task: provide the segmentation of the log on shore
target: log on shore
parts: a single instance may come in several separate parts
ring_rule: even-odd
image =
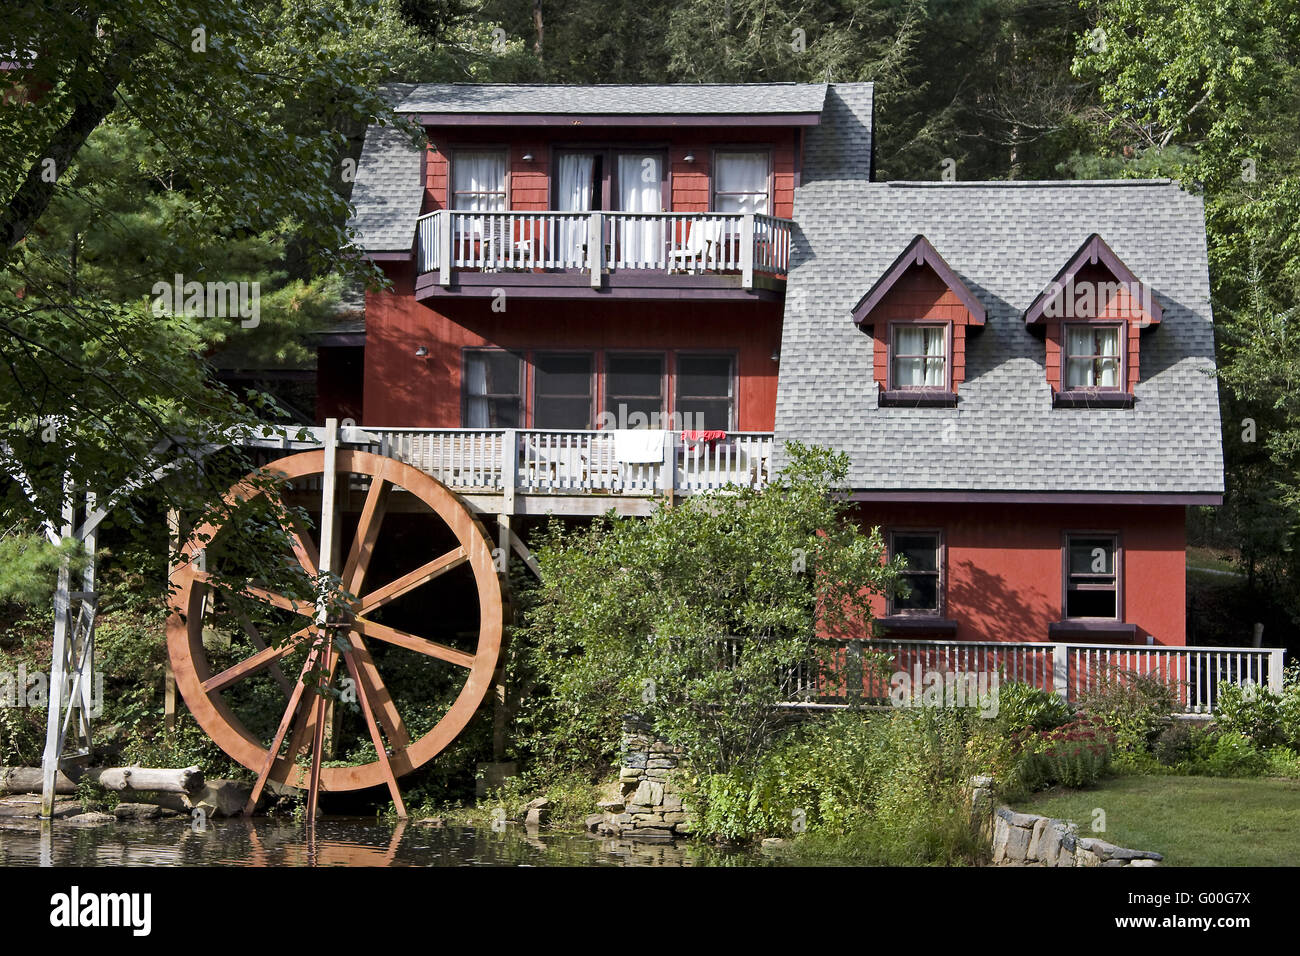
[[[56,777],[55,794],[75,794],[79,780],[88,779],[106,789],[124,792],[144,791],[187,794],[202,790],[206,781],[198,766],[180,769],[163,769],[134,767],[73,769],[72,776],[60,772]],[[0,768],[0,792],[19,793],[38,793],[42,791],[43,773],[41,768],[16,767],[12,768]]]

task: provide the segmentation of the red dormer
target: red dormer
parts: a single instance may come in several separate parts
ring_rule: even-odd
[[[880,391],[880,405],[956,405],[958,388],[965,378],[965,347],[967,326],[984,326],[985,307],[924,236],[918,234],[851,312],[856,323],[873,337],[874,377]]]
[[[1024,314],[1026,325],[1045,329],[1047,381],[1052,385],[1054,405],[1066,407],[1088,406],[1130,407],[1140,371],[1140,330],[1160,322],[1163,311],[1148,287],[1143,284],[1096,233],[1090,236]]]

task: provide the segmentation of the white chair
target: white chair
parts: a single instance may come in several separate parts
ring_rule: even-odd
[[[702,271],[708,270],[712,261],[715,267],[720,244],[722,221],[715,219],[708,219],[690,222],[685,242],[682,246],[668,250],[670,272],[684,268],[692,274],[698,268]]]

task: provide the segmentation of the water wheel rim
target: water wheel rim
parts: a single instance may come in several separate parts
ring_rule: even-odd
[[[420,767],[446,748],[466,727],[490,691],[501,653],[506,605],[490,541],[467,505],[430,475],[395,459],[355,450],[337,450],[335,473],[352,473],[385,480],[406,490],[431,508],[451,532],[464,552],[474,577],[479,613],[479,635],[465,682],[449,708],[431,729],[405,746],[390,745],[389,764],[398,777]],[[247,729],[218,689],[209,691],[202,685],[213,676],[202,643],[201,601],[208,587],[200,580],[194,557],[214,542],[224,525],[209,522],[195,529],[182,549],[183,562],[170,577],[175,591],[167,623],[168,652],[177,688],[198,725],[230,758],[256,773],[264,766],[269,747]],[[264,493],[265,489],[252,484],[256,476],[270,476],[280,483],[324,472],[324,451],[312,451],[294,454],[256,470],[225,494],[227,502]],[[358,766],[321,768],[321,790],[346,791],[385,785],[387,776],[379,759]],[[280,756],[273,764],[268,780],[305,789],[307,770]]]

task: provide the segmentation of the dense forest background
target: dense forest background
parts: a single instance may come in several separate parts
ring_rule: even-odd
[[[53,0],[19,5],[0,22],[0,58],[16,50],[9,76],[35,94],[0,97],[0,234],[0,418],[7,455],[50,494],[30,502],[10,486],[0,508],[0,599],[29,589],[55,561],[32,534],[33,522],[58,513],[58,477],[71,460],[83,479],[117,486],[163,434],[201,435],[272,414],[293,420],[300,397],[283,383],[311,366],[306,334],[331,320],[347,282],[367,277],[366,264],[346,254],[348,159],[355,160],[367,124],[391,118],[378,92],[385,81],[619,82],[875,81],[878,177],[884,179],[1004,179],[1173,177],[1205,200],[1218,346],[1228,488],[1225,507],[1196,512],[1189,523],[1209,602],[1197,616],[1211,638],[1247,639],[1253,622],[1264,619],[1268,644],[1295,633],[1300,616],[1300,362],[1295,340],[1300,304],[1300,8],[1277,0],[566,0]],[[263,315],[257,329],[149,313],[145,298],[153,281],[174,274],[260,281]],[[58,181],[43,177],[52,154]]]

